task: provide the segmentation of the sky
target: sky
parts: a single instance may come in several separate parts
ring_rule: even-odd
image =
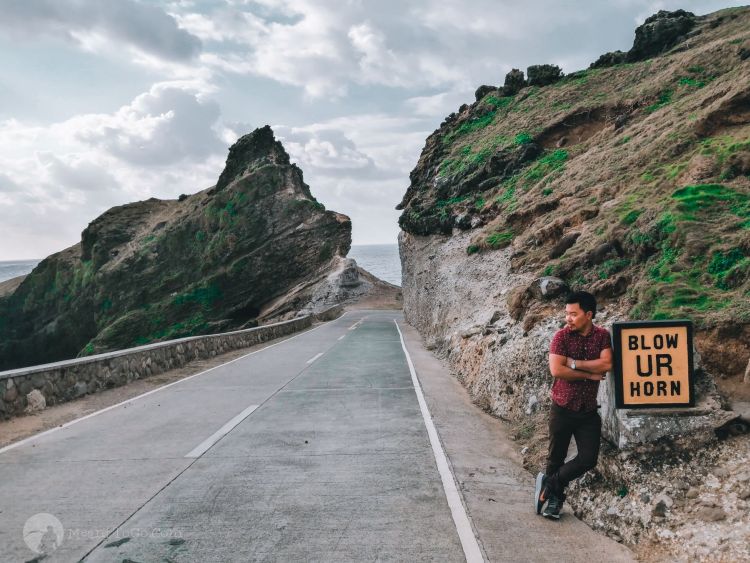
[[[501,85],[508,70],[546,63],[557,64],[567,73],[585,68],[603,52],[631,48],[635,26],[660,9],[686,9],[700,15],[744,2],[693,0],[610,0],[606,1],[503,0],[3,0],[0,21],[0,225],[0,260],[39,259],[79,242],[82,229],[110,207],[153,197],[168,199],[212,187],[223,169],[229,146],[241,136],[268,123],[300,168],[314,196],[328,208],[352,217],[354,244],[395,244],[399,230],[396,211],[428,135],[463,103],[472,103],[479,84]]]

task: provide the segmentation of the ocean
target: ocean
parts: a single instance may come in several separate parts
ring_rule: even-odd
[[[395,285],[401,286],[401,265],[398,248],[398,244],[387,244],[383,245],[352,245],[348,257],[355,259],[358,265],[379,278]]]
[[[383,245],[353,245],[348,256],[356,260],[358,265],[384,281],[401,286],[401,267],[397,243]],[[24,260],[20,261],[0,261],[0,282],[22,275],[30,273],[41,260]]]
[[[17,261],[0,261],[0,282],[30,273],[33,269],[41,260],[21,260]]]

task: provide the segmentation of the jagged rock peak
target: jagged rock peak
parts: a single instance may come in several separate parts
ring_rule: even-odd
[[[225,167],[216,184],[216,188],[220,190],[236,179],[242,176],[250,170],[264,164],[290,165],[290,159],[281,142],[277,141],[270,126],[266,126],[256,129],[252,132],[241,137],[230,148]]]

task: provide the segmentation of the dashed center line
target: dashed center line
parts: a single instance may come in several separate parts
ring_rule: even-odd
[[[364,317],[363,317],[358,321],[355,323],[350,327],[349,326],[349,330],[354,330],[368,317],[366,316]]]
[[[322,353],[318,353],[312,358],[306,361],[308,362],[305,363],[310,364],[312,363],[324,354]]]
[[[184,456],[187,458],[196,458],[201,456],[225,435],[252,413],[260,405],[251,405],[233,418],[212,435]]]
[[[338,340],[342,340],[346,335],[343,335],[339,337]]]

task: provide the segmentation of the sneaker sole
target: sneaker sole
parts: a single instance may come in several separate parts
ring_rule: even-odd
[[[540,497],[546,476],[540,472],[536,477],[534,505],[536,514],[541,514],[544,503],[543,501],[540,501],[539,496]]]
[[[548,513],[544,512],[543,516],[548,519],[559,520],[560,518],[560,514],[556,514]]]

